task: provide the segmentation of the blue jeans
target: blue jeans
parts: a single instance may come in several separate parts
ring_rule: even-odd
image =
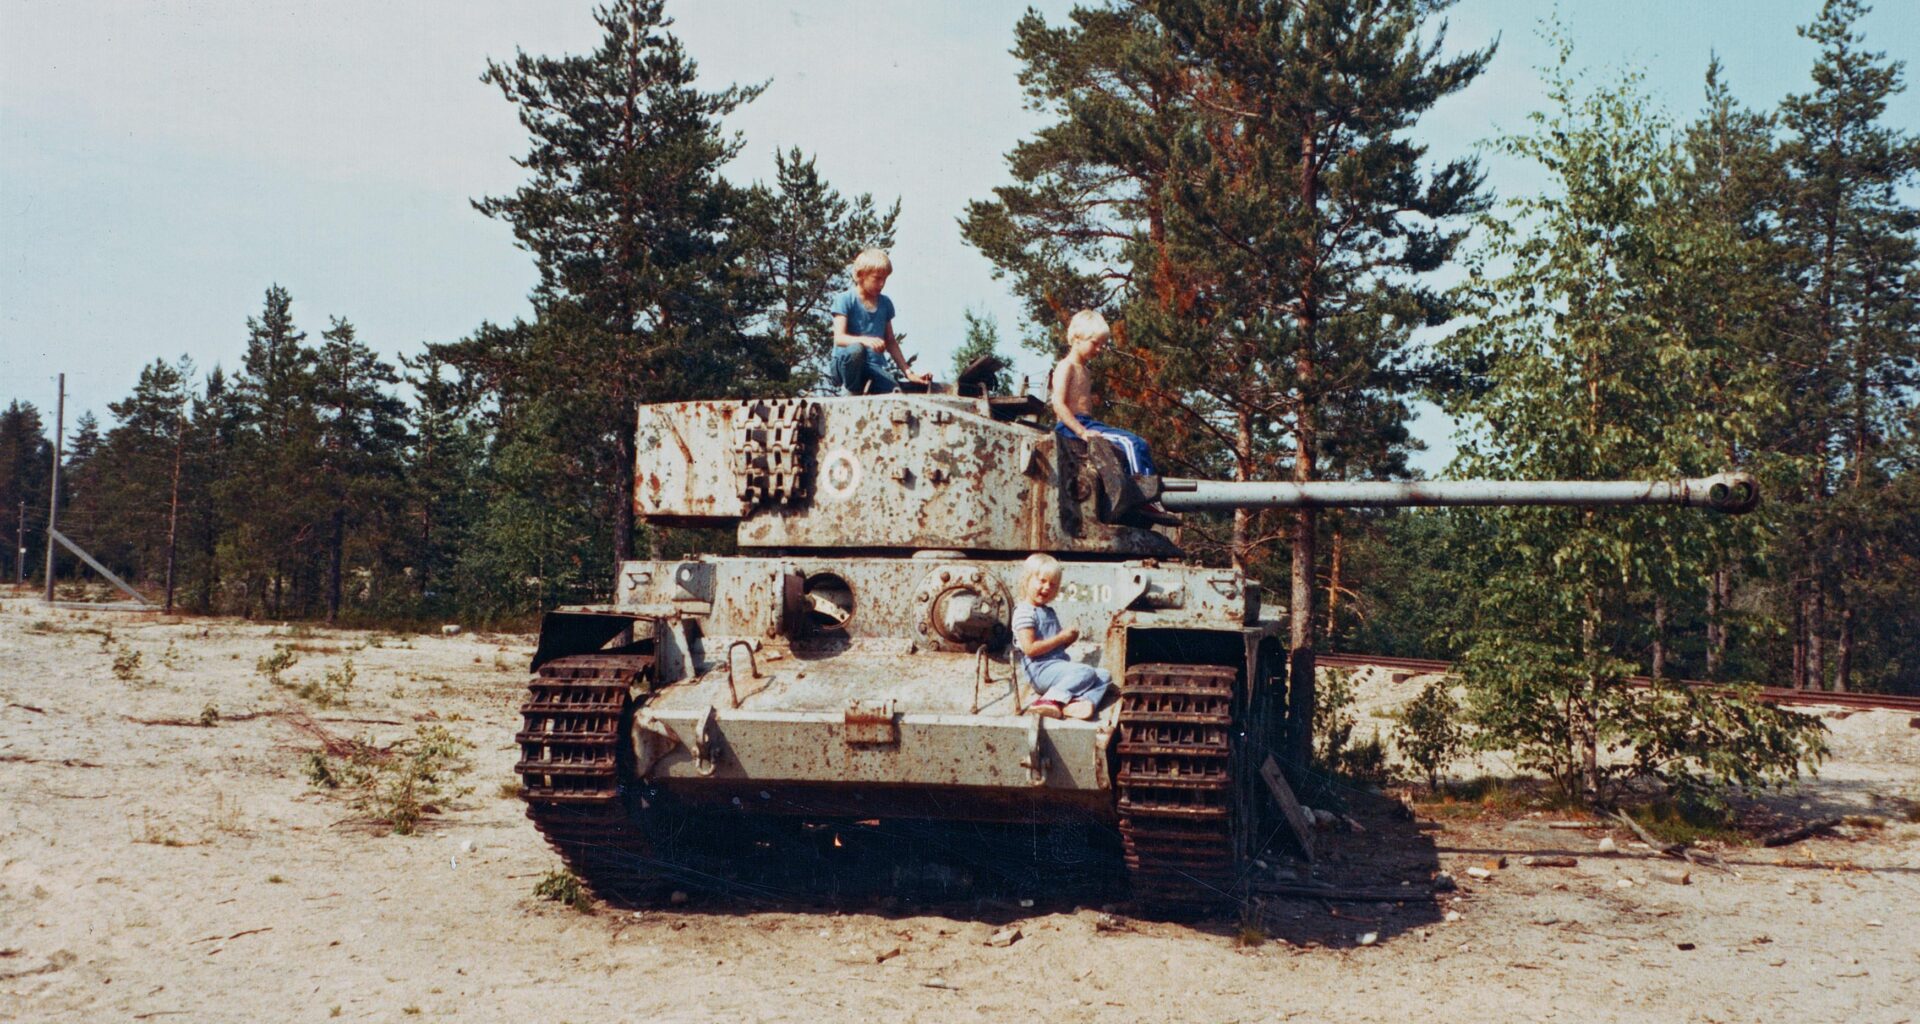
[[[1109,426],[1091,418],[1082,416],[1079,421],[1089,432],[1105,437],[1117,446],[1128,465],[1130,475],[1157,475],[1145,440],[1133,433],[1120,428]],[[1056,424],[1055,430],[1062,437],[1071,438],[1077,436],[1063,424]]]
[[[875,353],[864,345],[835,346],[831,354],[830,378],[848,394],[887,394],[898,390],[884,353]]]
[[[1026,660],[1025,666],[1030,684],[1040,699],[1051,700],[1065,704],[1077,699],[1085,699],[1097,705],[1110,686],[1110,675],[1107,671],[1081,663],[1064,660]]]

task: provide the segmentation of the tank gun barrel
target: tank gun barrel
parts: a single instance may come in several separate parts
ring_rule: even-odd
[[[1708,508],[1730,514],[1746,513],[1756,506],[1760,495],[1755,480],[1746,473],[1722,473],[1707,477],[1661,481],[1512,481],[1490,480],[1379,482],[1243,482],[1184,479],[1162,479],[1159,498],[1167,509],[1177,512],[1247,508],[1465,506],[1543,505],[1587,507],[1599,506],[1666,505]]]

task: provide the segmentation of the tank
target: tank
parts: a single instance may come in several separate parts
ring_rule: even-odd
[[[644,899],[677,847],[782,820],[792,826],[902,819],[1086,825],[1117,843],[1132,893],[1147,905],[1204,904],[1231,898],[1289,799],[1277,754],[1288,726],[1284,620],[1263,607],[1259,584],[1236,570],[1189,562],[1153,500],[1174,512],[1243,507],[1532,504],[1595,505],[1672,504],[1744,512],[1758,496],[1745,475],[1654,482],[1247,483],[1127,477],[1111,447],[1061,439],[1047,427],[1037,398],[926,393],[874,397],[685,402],[639,408],[635,510],[652,524],[733,527],[738,554],[623,563],[611,604],[558,609],[544,618],[517,740],[526,813],[571,869],[603,899]],[[1065,565],[1055,609],[1082,637],[1072,656],[1110,670],[1117,692],[1089,722],[1038,717],[1012,650],[1010,627],[1024,558],[1049,551]]]

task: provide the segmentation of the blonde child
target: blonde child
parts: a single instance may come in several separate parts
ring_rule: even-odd
[[[1141,437],[1126,430],[1101,423],[1090,415],[1095,405],[1088,365],[1105,348],[1110,333],[1108,323],[1098,311],[1084,308],[1072,318],[1067,331],[1068,353],[1056,364],[1051,377],[1051,404],[1057,418],[1056,431],[1062,436],[1088,440],[1097,435],[1111,440],[1123,454],[1133,475],[1157,475],[1147,444]]]
[[[931,380],[930,375],[913,373],[901,352],[892,327],[895,311],[891,300],[881,292],[893,269],[886,251],[870,248],[858,254],[851,268],[854,287],[835,297],[831,305],[834,345],[830,367],[831,378],[849,394],[884,394],[898,390],[882,353],[889,355],[907,379],[921,384]]]
[[[1047,718],[1091,719],[1111,683],[1108,671],[1070,660],[1066,649],[1080,637],[1078,629],[1064,629],[1050,603],[1059,590],[1062,571],[1060,563],[1050,555],[1036,552],[1026,560],[1020,584],[1021,602],[1016,605],[1012,621],[1016,647],[1024,659],[1029,680],[1037,695],[1028,712]]]

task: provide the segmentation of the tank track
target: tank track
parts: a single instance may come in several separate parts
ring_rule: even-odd
[[[653,680],[653,655],[636,653],[574,655],[553,659],[540,667],[521,709],[524,727],[515,737],[522,751],[514,770],[520,774],[527,816],[577,877],[600,899],[628,903],[643,898],[651,888],[652,843],[621,792],[622,775],[632,758],[624,738],[633,705],[646,699]]]
[[[1130,667],[1122,694],[1118,725],[1118,813],[1125,858],[1134,896],[1146,903],[1166,905],[1218,905],[1236,898],[1243,815],[1235,788],[1234,713],[1236,670],[1219,665],[1146,664]]]

